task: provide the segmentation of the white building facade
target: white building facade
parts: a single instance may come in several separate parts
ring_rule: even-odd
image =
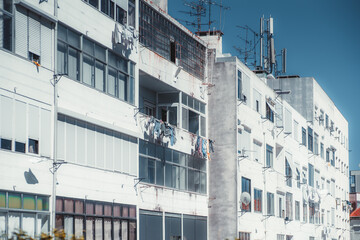
[[[297,78],[275,79],[272,75],[261,72],[256,74],[236,58],[222,53],[217,49],[209,50],[209,77],[214,85],[209,102],[209,137],[216,140],[215,152],[209,163],[209,206],[209,239],[231,239],[236,238],[244,239],[350,239],[349,227],[348,183],[348,123],[331,100],[313,78]],[[221,43],[221,32],[205,39],[213,46]]]
[[[30,236],[35,237],[54,228],[63,229],[69,238],[83,236],[88,239],[207,239],[207,160],[208,156],[207,121],[207,96],[202,89],[206,71],[206,45],[166,13],[167,1],[155,2],[138,0],[114,1],[110,0],[18,1],[0,1],[0,140],[0,225],[1,239],[8,239],[16,229],[22,229]]]

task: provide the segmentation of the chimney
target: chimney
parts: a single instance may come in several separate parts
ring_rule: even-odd
[[[152,0],[153,4],[157,5],[160,8],[165,12],[168,13],[168,0]]]
[[[222,37],[223,33],[219,30],[210,31],[198,32],[196,33],[203,41],[207,43],[209,49],[216,49],[216,56],[221,56],[222,54]]]

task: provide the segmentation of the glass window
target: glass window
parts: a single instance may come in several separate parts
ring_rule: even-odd
[[[273,147],[269,146],[271,145],[266,145],[266,167],[271,167],[272,169],[273,165]]]
[[[300,219],[300,202],[299,201],[295,201],[295,220],[299,221]]]
[[[262,190],[256,189],[254,187],[254,211],[257,212],[262,212]]]
[[[87,55],[83,54],[83,73],[82,78],[83,76],[83,82],[91,86],[93,86],[94,78],[94,59]]]
[[[246,178],[242,177],[242,193],[247,192],[251,197],[251,180]],[[244,211],[249,211],[250,213],[251,209],[251,200],[247,206],[244,202],[242,203],[241,208]]]
[[[135,8],[135,1],[133,0],[129,0],[128,3],[128,12],[129,20],[128,25],[134,27],[135,27],[135,20],[136,16],[135,13],[136,15]]]
[[[80,81],[79,71],[80,73],[80,53],[76,49],[69,47],[68,62],[69,62],[68,67],[69,67],[68,72],[68,74],[69,78]],[[64,72],[67,70],[63,69]],[[66,65],[64,64],[63,64],[64,66]],[[58,53],[59,55],[59,52]]]
[[[165,216],[165,239],[181,239],[181,218],[180,214],[179,216],[171,215],[173,216]]]
[[[306,129],[304,128],[302,128],[302,145],[306,146]]]
[[[98,0],[89,0],[89,3],[96,8],[98,8]]]
[[[68,67],[67,60],[67,46],[66,44],[59,41],[58,40],[57,55],[57,69],[58,73],[63,74],[67,74],[67,65]],[[61,25],[59,23],[59,37],[60,35],[60,31],[61,27],[60,27]]]
[[[20,209],[22,207],[21,204],[21,195],[16,193],[8,193],[8,200],[9,208],[15,208]]]
[[[19,142],[15,142],[15,150],[16,152],[20,152],[25,153],[26,149],[26,144],[24,143]]]
[[[126,75],[119,72],[118,75],[119,83],[118,81],[119,85],[119,90],[118,88],[119,97],[121,100],[125,100],[126,102],[127,98],[127,77]]]
[[[97,61],[96,60],[95,71],[95,88],[101,91],[105,91],[105,65]]]
[[[269,192],[267,194],[267,215],[272,216],[274,215],[274,194]]]
[[[139,239],[142,240],[161,240],[163,237],[162,232],[163,234],[163,229],[162,218],[161,214],[156,212],[146,212],[140,211],[140,225],[139,223],[140,228],[139,232],[140,234]]]
[[[127,23],[127,15],[126,11],[121,8],[122,7],[116,6],[116,21],[120,23],[121,24],[126,25]]]
[[[0,48],[2,48],[12,51],[12,41],[13,37],[12,30],[12,17],[10,13],[12,12],[10,11],[8,13],[0,11],[0,21],[1,25],[0,27],[2,31],[0,31]],[[5,11],[8,5],[9,7],[9,4],[4,4],[4,6]],[[7,10],[11,10],[10,7]],[[10,5],[12,5],[11,2]],[[7,2],[9,1],[4,1]]]
[[[312,128],[308,127],[308,150],[313,151],[313,132]]]
[[[31,195],[25,195],[24,193],[23,198],[23,208],[26,209],[31,210],[35,210],[35,196]]]
[[[0,192],[0,207],[5,208],[6,206],[6,193],[4,192]]]
[[[28,152],[31,153],[38,154],[39,152],[39,145],[38,140],[30,139],[29,140],[28,146],[29,144]]]
[[[117,73],[115,69],[109,68],[108,71],[108,75],[107,82],[108,80],[107,87],[107,92],[111,95],[116,97],[118,96],[117,85]]]
[[[309,173],[308,176],[309,185],[313,187],[314,187],[314,168],[312,164],[308,164]]]

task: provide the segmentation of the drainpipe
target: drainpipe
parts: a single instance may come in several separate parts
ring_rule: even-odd
[[[52,205],[51,222],[51,226],[50,231],[53,231],[55,229],[55,225],[56,217],[55,219],[56,205],[56,186],[57,176],[56,172],[57,158],[57,131],[58,133],[57,126],[57,114],[58,110],[57,95],[57,75],[56,77],[57,69],[57,60],[56,56],[57,50],[57,32],[58,24],[56,21],[54,31],[54,50],[53,59],[54,65],[53,69],[54,69],[53,83],[54,97],[53,101],[54,99],[53,105],[54,103],[53,113],[54,111],[53,118],[54,129],[53,136],[53,165],[52,194]],[[57,19],[58,15],[58,0],[54,0],[54,15]]]
[[[264,192],[264,200],[265,198],[265,193],[267,198],[266,185],[266,170],[268,170],[264,167],[266,167],[266,151],[265,132],[263,132],[263,136],[264,152],[264,161],[265,159],[264,163],[263,176]],[[266,230],[267,217],[266,215],[264,222],[264,224],[265,232],[264,230],[265,236],[265,240],[266,240],[267,228]],[[268,200],[266,197],[266,204]],[[266,211],[268,211],[267,207],[266,206]],[[267,213],[266,214],[267,216]]]

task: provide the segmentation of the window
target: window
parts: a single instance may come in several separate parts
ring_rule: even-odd
[[[115,203],[93,201],[86,199],[74,199],[61,197],[57,197],[56,202],[56,221],[55,226],[58,229],[63,229],[67,236],[73,236],[80,239],[85,233],[87,238],[94,239],[113,239],[121,239],[136,240],[136,207],[132,205],[128,205]]]
[[[12,0],[4,0],[6,1],[2,1],[2,3],[0,6],[0,24],[1,22],[0,31],[0,48],[3,48],[12,51],[13,49],[12,43],[13,39],[13,35],[12,31],[13,27],[12,18],[13,18],[12,14],[13,10],[12,9],[13,7]]]
[[[324,158],[324,145],[321,141],[320,146],[320,155],[323,160]]]
[[[272,168],[273,166],[273,147],[269,146],[271,145],[266,145],[266,167],[268,167]]]
[[[286,184],[287,186],[292,187],[292,170],[287,158],[285,156],[285,170]]]
[[[266,105],[266,118],[272,122],[274,122],[274,114],[273,107],[270,107],[270,104],[272,104],[267,102]]]
[[[192,133],[197,134],[202,136],[206,136],[206,127],[205,108],[205,104],[192,97],[187,95],[183,92],[181,96],[182,98],[182,127]]]
[[[262,190],[261,190],[254,188],[254,211],[257,212],[262,212]]]
[[[306,223],[307,223],[308,216],[307,213],[307,204],[304,200],[303,205],[303,222]]]
[[[315,215],[315,208],[314,203],[309,202],[309,223],[313,223],[313,224],[315,223],[314,219]]]
[[[328,149],[326,149],[326,162],[330,162],[330,150]]]
[[[306,146],[306,129],[302,127],[302,145]]]
[[[251,180],[246,178],[242,177],[242,193],[247,192],[251,197]],[[243,203],[242,202],[241,208],[242,210],[247,212],[251,212],[251,200],[248,205],[246,205]]]
[[[12,142],[11,140],[2,138],[1,141],[1,149],[12,150]]]
[[[280,218],[285,218],[285,211],[284,204],[285,206],[284,194],[282,193],[278,193],[277,198],[278,196],[278,215],[276,215]]]
[[[18,152],[25,153],[26,149],[26,145],[25,143],[17,142],[16,140],[15,145],[15,151]]]
[[[38,140],[30,139],[29,138],[28,147],[29,145],[28,152],[31,153],[38,154],[39,152],[39,145]]]
[[[238,73],[237,76],[238,92],[238,98],[239,100],[243,100],[242,91],[242,72],[238,70],[237,73]]]
[[[250,240],[251,238],[251,237],[250,233],[246,232],[239,232],[239,240]]]
[[[206,240],[207,238],[207,221],[206,217],[201,217],[188,215],[184,215],[183,218],[183,239],[193,239]],[[153,239],[155,238],[151,238],[151,240]],[[161,239],[163,238],[158,238]]]
[[[317,133],[314,133],[314,153],[315,155],[319,155],[319,139],[318,139],[319,137]]]
[[[308,150],[313,151],[313,132],[312,128],[308,127]]]
[[[324,126],[324,111],[322,110],[320,110],[319,123],[320,126]]]
[[[285,240],[285,235],[281,234],[277,234],[277,240]]]
[[[206,160],[190,155],[186,154],[158,145],[146,141],[140,140],[139,145],[139,174],[140,178],[144,178],[143,182],[145,182],[168,187],[180,190],[185,190],[205,194],[206,192]]]
[[[267,194],[267,215],[270,216],[274,216],[274,194],[269,192]]]
[[[331,164],[333,166],[335,166],[335,151],[336,150],[332,149],[332,153]]]
[[[293,195],[290,193],[286,193],[286,218],[288,218],[288,220],[293,220]]]
[[[295,201],[295,220],[299,221],[300,219],[300,202],[299,201]]]
[[[58,69],[58,73],[63,74],[67,74],[69,78],[75,80],[80,81],[80,34],[77,33],[67,28],[60,24],[58,26],[58,46],[57,57],[58,61],[57,65]]]
[[[121,24],[124,25],[128,24],[127,23],[127,12],[119,6],[117,4],[116,9],[116,21]]]
[[[314,168],[312,164],[308,164],[308,172],[309,170],[308,177],[308,184],[313,187],[314,187]]]
[[[330,192],[333,197],[335,197],[335,180],[333,179],[331,179],[331,187]]]
[[[325,114],[325,125],[326,129],[329,128],[329,118],[327,114]]]
[[[58,67],[58,73],[65,74],[70,78],[74,80],[80,81],[100,91],[108,93],[110,95],[130,103],[134,103],[134,78],[135,70],[134,64],[120,56],[103,47],[91,40],[69,29],[63,25],[59,24],[58,33],[58,47],[57,51]],[[82,71],[80,74],[80,60],[82,58]],[[82,38],[82,44],[80,43]]]
[[[335,224],[335,208],[331,208],[331,225],[334,226]]]
[[[166,213],[165,216],[165,239],[181,239],[181,215],[179,214],[174,214]]]
[[[258,141],[257,142],[254,138],[253,143],[253,154],[254,160],[258,162],[262,162],[261,154],[262,152],[262,147],[261,149],[262,143]]]
[[[135,19],[136,15],[135,6],[135,0],[129,0],[128,3],[128,16],[129,22],[128,20],[128,25],[134,27],[135,29]]]
[[[21,6],[17,6],[15,13],[15,27],[14,32],[15,36],[16,36],[14,40],[15,44],[15,53],[34,62],[39,63],[48,68],[52,68],[52,60],[53,56],[52,49],[52,37],[53,23],[44,18],[37,14]]]
[[[21,193],[10,191],[0,191],[0,207],[4,210],[0,214],[0,221],[1,231],[4,235],[5,239],[16,238],[12,232],[19,232],[19,229],[25,231],[28,236],[32,238],[39,235],[43,232],[49,232],[50,228],[49,197],[47,196],[29,194]],[[35,222],[37,222],[37,227],[35,227]],[[5,235],[5,231],[7,231],[7,236]]]

